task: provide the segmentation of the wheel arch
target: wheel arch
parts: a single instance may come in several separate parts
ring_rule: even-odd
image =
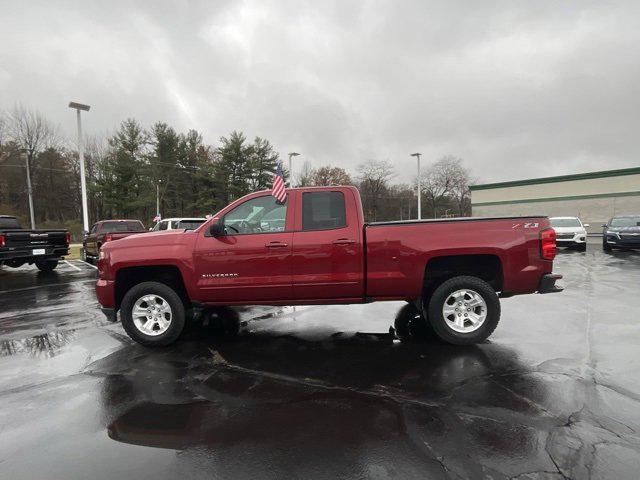
[[[134,286],[143,282],[151,281],[165,284],[176,291],[186,308],[190,307],[191,303],[187,292],[182,274],[178,267],[174,265],[155,265],[153,266],[136,266],[119,268],[116,273],[115,280],[115,308],[119,309],[123,298],[127,292]]]
[[[462,276],[470,276],[477,277],[485,281],[497,292],[502,291],[504,280],[503,266],[500,257],[494,254],[462,254],[458,255],[447,255],[434,257],[429,260],[425,266],[422,292],[423,298],[428,298],[439,285],[453,277]]]

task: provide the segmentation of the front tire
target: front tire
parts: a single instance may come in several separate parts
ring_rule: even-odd
[[[603,251],[608,252],[610,252],[612,249],[612,247],[607,243],[606,238],[607,237],[603,237]]]
[[[58,260],[56,259],[49,259],[45,260],[36,260],[35,263],[36,267],[41,271],[46,272],[50,272],[54,270],[57,266],[58,264]]]
[[[437,335],[446,342],[457,345],[467,345],[476,344],[484,341],[493,333],[499,321],[501,312],[499,299],[494,289],[486,282],[479,278],[471,276],[458,276],[443,282],[434,292],[428,304],[428,319]]]
[[[131,288],[125,295],[121,304],[121,320],[123,327],[129,336],[136,342],[149,347],[166,346],[175,342],[184,330],[185,322],[185,307],[180,297],[171,287],[159,282],[143,282]]]

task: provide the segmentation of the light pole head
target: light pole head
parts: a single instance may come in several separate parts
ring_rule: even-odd
[[[290,158],[293,157],[298,156],[301,154],[296,152],[292,152],[288,154]]]
[[[421,155],[421,153],[413,153],[411,154],[410,155],[410,156],[417,157],[419,158]]]
[[[87,111],[91,110],[89,105],[82,104],[75,102],[70,102],[68,106],[73,109]]]

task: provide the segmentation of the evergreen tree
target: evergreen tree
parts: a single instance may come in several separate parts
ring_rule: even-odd
[[[252,161],[253,147],[246,144],[246,138],[242,132],[233,131],[228,138],[224,137],[220,138],[221,145],[216,151],[219,157],[216,174],[217,180],[218,197],[226,204],[250,192],[251,188]]]
[[[257,191],[266,189],[271,187],[273,180],[273,176],[279,161],[279,156],[268,140],[256,137],[252,146],[252,152],[250,164],[251,168],[250,187],[252,191]]]

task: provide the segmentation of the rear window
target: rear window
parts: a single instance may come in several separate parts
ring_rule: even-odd
[[[303,206],[302,225],[302,230],[325,230],[346,227],[346,213],[344,196],[342,192],[311,192],[313,193],[303,193],[302,208]]]
[[[176,223],[178,224],[176,228],[180,229],[193,230],[197,228],[203,223],[204,223],[204,220],[199,220],[193,219],[195,220],[188,219],[190,220],[182,220]]]
[[[145,231],[143,225],[138,221],[111,221],[107,222],[103,222],[101,230],[103,232],[141,232]]]
[[[0,229],[21,229],[21,227],[19,223],[16,218],[8,217],[4,217],[6,218],[0,218]]]
[[[578,219],[574,218],[551,218],[550,223],[552,227],[580,227],[581,225]]]

